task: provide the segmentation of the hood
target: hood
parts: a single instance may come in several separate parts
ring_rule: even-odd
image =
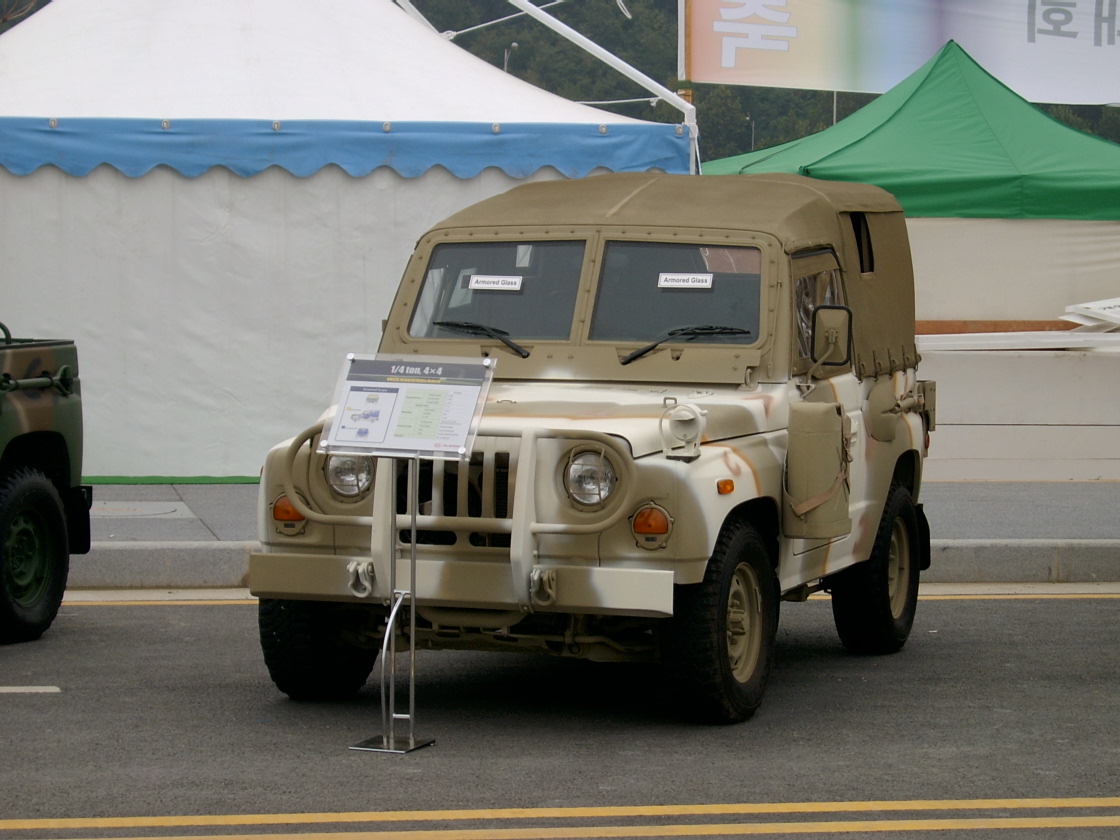
[[[635,458],[662,451],[660,424],[663,414],[674,404],[691,404],[706,412],[704,441],[714,441],[758,433],[782,427],[786,418],[775,416],[785,401],[771,388],[764,387],[751,391],[728,388],[697,388],[687,384],[661,384],[555,383],[495,381],[490,389],[483,414],[480,432],[514,432],[531,428],[575,431],[583,429],[613,435],[628,442]]]

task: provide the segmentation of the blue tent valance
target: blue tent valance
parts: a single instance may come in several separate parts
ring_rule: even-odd
[[[390,167],[404,177],[416,177],[439,165],[465,180],[492,166],[515,178],[526,177],[544,167],[552,167],[568,177],[582,177],[597,168],[619,171],[658,169],[672,173],[689,172],[689,135],[684,126],[652,123],[526,123],[384,122],[316,120],[285,121],[204,119],[137,119],[0,117],[0,167],[21,176],[49,164],[80,177],[101,165],[108,165],[131,177],[140,177],[157,166],[165,165],[191,178],[215,167],[224,167],[241,176],[250,176],[276,165],[299,177],[308,177],[327,165],[337,165],[352,176],[363,176],[379,167]]]

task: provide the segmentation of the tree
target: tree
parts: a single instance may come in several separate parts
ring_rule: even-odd
[[[647,103],[649,92],[556,33],[527,16],[503,0],[413,0],[415,5],[438,30],[456,32],[454,42],[477,56],[538,87],[574,101],[604,101],[639,99],[643,101],[600,106],[607,110],[644,119],[663,119]],[[547,12],[670,89],[675,85],[675,0],[623,0],[631,16],[627,18],[615,0],[584,0],[551,6]],[[667,121],[679,121],[680,112],[670,109]]]
[[[1120,107],[1112,106],[1079,105],[1048,104],[1037,106],[1056,120],[1079,131],[1097,135],[1114,142],[1120,142]]]
[[[1097,128],[1099,135],[1108,139],[1120,143],[1120,106],[1106,106],[1102,108],[1102,114]]]
[[[0,0],[0,34],[10,28],[48,3],[51,0]]]
[[[743,153],[752,149],[753,128],[750,115],[743,110],[742,99],[727,87],[718,86],[703,92],[694,100],[698,105],[698,124],[700,132],[700,146],[703,159],[712,160]]]
[[[759,148],[782,143],[827,127],[832,121],[832,93],[737,86],[691,85],[676,78],[677,0],[623,0],[631,16],[624,15],[615,0],[572,0],[548,7],[549,13],[669,89],[691,88],[701,131],[701,149],[706,160]],[[439,31],[455,32],[454,42],[479,57],[543,89],[575,101],[606,103],[614,100],[639,99],[634,103],[598,104],[603,109],[640,119],[679,123],[681,111],[662,102],[652,109],[647,103],[651,93],[526,15],[518,15],[516,8],[504,0],[412,0]],[[840,94],[841,118],[874,97],[855,94]]]
[[[709,160],[788,142],[827,128],[836,120],[844,118],[875,98],[874,94],[697,84],[679,81],[676,74],[677,0],[622,0],[632,17],[626,18],[616,0],[568,0],[548,7],[551,14],[669,89],[691,88],[701,134],[701,152]],[[454,37],[455,43],[490,63],[541,88],[575,101],[642,99],[639,103],[598,105],[606,110],[646,120],[680,122],[680,111],[663,103],[652,109],[645,102],[650,93],[517,9],[505,0],[411,0],[439,30],[459,32],[486,22],[507,19]],[[1120,142],[1120,108],[1093,106],[1046,105],[1040,107],[1067,125]]]

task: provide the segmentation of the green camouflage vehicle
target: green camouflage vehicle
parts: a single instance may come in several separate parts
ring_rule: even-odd
[[[527,184],[459,212],[420,238],[384,326],[379,353],[392,359],[485,358],[497,361],[470,459],[424,459],[411,483],[407,460],[324,451],[318,446],[336,411],[269,453],[261,478],[259,551],[250,557],[249,586],[258,597],[263,656],[275,684],[293,698],[329,698],[355,692],[366,682],[386,630],[392,563],[412,591],[417,648],[536,652],[602,661],[637,660],[664,662],[686,711],[696,719],[724,723],[744,720],[757,710],[771,670],[780,605],[829,591],[839,638],[852,652],[889,654],[904,646],[914,620],[920,571],[929,565],[929,529],[918,498],[934,419],[935,383],[918,380],[912,267],[903,213],[893,197],[876,187],[782,175],[691,176],[642,173]]]
[[[54,621],[66,587],[70,555],[89,552],[91,488],[81,485],[83,432],[77,350],[72,340],[14,339],[7,327],[0,323],[0,551],[0,644],[37,639]]]

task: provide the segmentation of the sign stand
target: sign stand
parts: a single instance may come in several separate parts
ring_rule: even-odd
[[[390,560],[391,605],[382,646],[381,677],[382,734],[353,745],[349,749],[402,754],[433,744],[435,739],[417,739],[415,732],[416,616],[415,611],[417,520],[420,504],[419,471],[420,458],[469,460],[494,368],[494,360],[407,356],[361,356],[350,353],[343,368],[336,395],[336,416],[320,444],[320,451],[408,459],[408,492],[410,512],[409,589],[397,587],[398,552]],[[408,609],[408,689],[407,712],[397,712],[397,640],[401,611]],[[394,506],[388,505],[389,521],[380,525],[396,532]],[[396,733],[396,722],[408,722],[407,736]]]
[[[435,739],[417,740],[415,733],[416,616],[412,589],[402,590],[397,587],[397,557],[390,565],[390,588],[393,600],[387,621],[381,654],[380,684],[382,723],[382,734],[355,744],[349,749],[402,754],[433,744]],[[396,683],[398,665],[396,629],[402,607],[407,607],[409,616],[408,683],[408,711],[404,713],[397,712]],[[415,581],[417,526],[417,512],[419,505],[419,456],[408,460],[408,490],[411,512],[410,535],[410,581]],[[397,721],[408,721],[408,738],[397,737],[395,726]]]

